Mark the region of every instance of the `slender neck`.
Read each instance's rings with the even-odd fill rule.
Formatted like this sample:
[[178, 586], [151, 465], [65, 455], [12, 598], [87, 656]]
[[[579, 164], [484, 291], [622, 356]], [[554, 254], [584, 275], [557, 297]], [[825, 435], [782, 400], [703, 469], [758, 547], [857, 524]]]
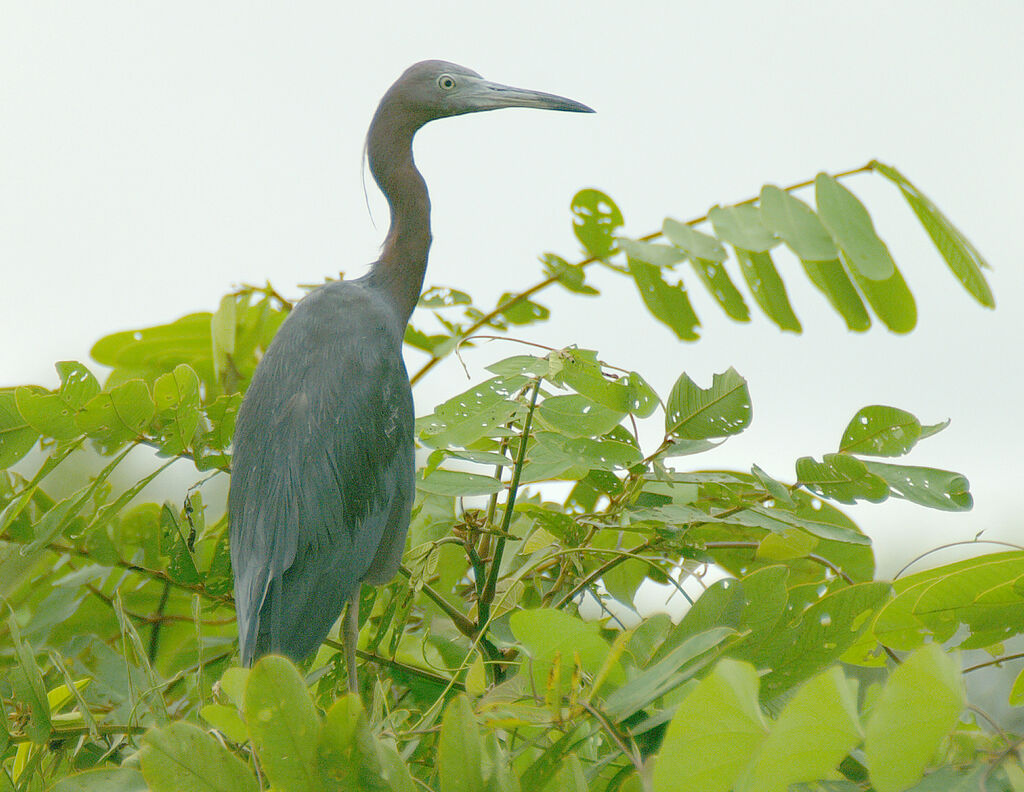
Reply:
[[380, 259], [372, 265], [369, 281], [389, 296], [403, 323], [408, 321], [418, 301], [422, 287], [431, 242], [429, 197], [425, 183], [414, 162], [411, 141], [424, 120], [413, 119], [385, 95], [372, 121], [367, 139], [367, 150], [370, 169], [374, 179], [386, 197], [390, 207], [390, 228], [383, 245]]

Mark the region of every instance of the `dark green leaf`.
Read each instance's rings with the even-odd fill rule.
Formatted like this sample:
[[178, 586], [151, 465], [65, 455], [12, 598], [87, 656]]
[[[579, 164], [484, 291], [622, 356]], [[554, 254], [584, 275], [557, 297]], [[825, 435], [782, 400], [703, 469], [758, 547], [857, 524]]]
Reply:
[[964, 286], [981, 304], [991, 308], [995, 308], [995, 301], [982, 270], [989, 265], [977, 250], [934, 204], [895, 168], [874, 160], [871, 164], [873, 168], [898, 186], [953, 273]]
[[866, 279], [874, 281], [885, 281], [893, 276], [895, 269], [894, 263], [885, 244], [878, 236], [868, 212], [856, 196], [834, 178], [824, 173], [819, 173], [815, 180], [815, 190], [818, 213], [822, 221], [846, 256], [854, 273]]
[[751, 401], [746, 382], [733, 368], [721, 374], [714, 374], [711, 388], [703, 389], [696, 385], [684, 372], [675, 384], [669, 397], [665, 418], [666, 436], [675, 438], [697, 440], [724, 437], [741, 432], [750, 424], [752, 417]]
[[653, 316], [671, 329], [682, 340], [697, 340], [699, 336], [695, 329], [700, 323], [690, 303], [686, 290], [681, 283], [673, 285], [664, 280], [658, 267], [629, 257], [628, 262], [628, 269], [645, 304]]
[[617, 230], [624, 222], [621, 212], [609, 196], [595, 189], [583, 189], [575, 195], [571, 204], [571, 211], [574, 216], [573, 225], [576, 236], [590, 256], [600, 259], [609, 257], [615, 250], [614, 236]]

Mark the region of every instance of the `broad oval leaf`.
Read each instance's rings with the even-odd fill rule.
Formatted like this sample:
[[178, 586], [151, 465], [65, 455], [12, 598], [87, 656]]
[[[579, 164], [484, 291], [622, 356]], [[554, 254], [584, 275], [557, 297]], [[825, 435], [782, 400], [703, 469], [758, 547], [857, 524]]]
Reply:
[[893, 277], [895, 265], [886, 245], [878, 236], [868, 212], [856, 196], [834, 178], [824, 173], [819, 173], [815, 180], [815, 191], [818, 214], [836, 242], [846, 255], [854, 272], [869, 280], [883, 281]]
[[132, 379], [106, 392], [100, 393], [85, 404], [75, 417], [79, 429], [99, 442], [109, 450], [143, 434], [155, 414], [155, 405], [145, 382], [141, 379]]
[[283, 657], [269, 655], [262, 658], [253, 666], [246, 683], [243, 711], [251, 739], [263, 769], [272, 785], [281, 789], [315, 792], [322, 789], [317, 766], [317, 747], [321, 724], [309, 693], [295, 666]]
[[573, 225], [575, 234], [589, 255], [598, 259], [607, 258], [615, 252], [614, 236], [617, 229], [623, 225], [624, 221], [621, 211], [608, 195], [596, 189], [583, 189], [575, 195], [571, 203], [571, 211], [574, 216]]
[[891, 674], [874, 705], [865, 730], [865, 758], [873, 786], [880, 792], [901, 792], [918, 780], [934, 757], [941, 742], [957, 724], [965, 698], [959, 663], [955, 656], [946, 653], [937, 644], [927, 644], [911, 654]]
[[448, 706], [443, 717], [437, 752], [438, 772], [441, 792], [475, 792], [484, 788], [484, 767], [479, 727], [468, 699], [465, 695], [458, 695]]
[[520, 405], [513, 398], [517, 392], [527, 381], [526, 377], [514, 374], [509, 376], [498, 376], [478, 384], [437, 406], [433, 414], [417, 419], [417, 432], [424, 443], [434, 448], [453, 447], [466, 447], [482, 437], [506, 436], [510, 432], [504, 427], [520, 409]]
[[539, 445], [554, 449], [572, 465], [590, 469], [616, 471], [628, 468], [642, 461], [643, 455], [635, 446], [605, 438], [577, 438], [565, 437], [552, 432], [538, 432], [535, 439]]
[[13, 465], [30, 451], [40, 436], [40, 432], [31, 426], [20, 413], [17, 406], [15, 388], [0, 389], [0, 469], [5, 469]]
[[192, 724], [180, 721], [150, 731], [144, 736], [140, 759], [141, 771], [152, 792], [254, 792], [258, 789], [255, 776], [251, 774], [245, 764], [208, 734]]
[[538, 422], [570, 438], [591, 437], [600, 437], [619, 424], [627, 413], [610, 409], [578, 394], [551, 396], [547, 397], [538, 407], [535, 416]]
[[129, 767], [102, 767], [88, 770], [70, 775], [60, 780], [51, 788], [51, 792], [146, 792], [150, 789], [143, 775], [136, 769]]
[[697, 440], [724, 437], [741, 432], [749, 425], [752, 419], [751, 402], [746, 380], [731, 368], [721, 374], [714, 374], [710, 389], [701, 389], [684, 373], [679, 377], [670, 394], [666, 411], [666, 437]]
[[726, 658], [721, 661], [705, 679], [701, 680], [683, 701], [670, 722], [656, 760], [653, 775], [653, 792], [728, 792], [767, 735], [767, 727], [759, 705], [757, 671], [749, 664]]
[[921, 435], [921, 423], [913, 414], [897, 408], [881, 405], [872, 405], [860, 409], [845, 429], [839, 448], [841, 452], [876, 456], [891, 457], [904, 455], [912, 449]]
[[[525, 665], [532, 677], [534, 688], [540, 693], [547, 688], [552, 667], [557, 662], [560, 672], [560, 686], [563, 691], [567, 691], [577, 657], [585, 673], [596, 674], [602, 667], [609, 651], [609, 644], [601, 637], [599, 625], [592, 622], [585, 622], [562, 611], [548, 608], [515, 611], [510, 618], [510, 626], [515, 637], [524, 647], [530, 659]], [[609, 673], [608, 680], [617, 685], [624, 681], [624, 673], [620, 665], [615, 665]]]

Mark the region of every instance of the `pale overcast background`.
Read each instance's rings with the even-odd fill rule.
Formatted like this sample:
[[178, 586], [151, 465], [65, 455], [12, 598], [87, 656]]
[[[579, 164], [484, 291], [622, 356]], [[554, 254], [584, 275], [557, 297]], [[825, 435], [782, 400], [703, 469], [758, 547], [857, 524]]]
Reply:
[[[881, 572], [890, 574], [920, 550], [976, 535], [1020, 542], [1024, 289], [1019, 250], [1024, 156], [1024, 2], [575, 2], [458, 3], [444, 2], [0, 2], [0, 267], [3, 291], [0, 385], [55, 384], [54, 360], [81, 359], [100, 336], [211, 309], [237, 283], [270, 281], [285, 295], [342, 270], [354, 277], [375, 257], [387, 223], [386, 207], [367, 177], [376, 228], [367, 214], [359, 170], [363, 136], [379, 97], [408, 64], [426, 58], [453, 60], [501, 82], [563, 94], [595, 107], [593, 117], [512, 109], [431, 123], [417, 138], [416, 157], [432, 192], [435, 241], [426, 282], [464, 287], [483, 305], [539, 279], [538, 253], [580, 257], [567, 206], [578, 188], [597, 186], [619, 202], [632, 235], [658, 230], [665, 215], [686, 219], [757, 193], [763, 183], [788, 184], [878, 159], [897, 165], [956, 222], [989, 260], [997, 311], [980, 308], [958, 285], [896, 191], [877, 176], [859, 176], [846, 183], [865, 200], [919, 303], [919, 328], [902, 338], [877, 327], [866, 334], [849, 333], [789, 256], [776, 255], [805, 335], [783, 334], [758, 314], [749, 325], [733, 324], [695, 286], [690, 292], [703, 323], [701, 342], [685, 345], [642, 312], [630, 281], [594, 272], [602, 297], [586, 300], [554, 289], [538, 299], [554, 311], [554, 321], [518, 334], [557, 347], [574, 343], [599, 350], [604, 361], [640, 370], [663, 395], [684, 368], [701, 385], [731, 364], [750, 380], [755, 419], [748, 432], [689, 464], [748, 469], [751, 461], [790, 481], [797, 456], [834, 451], [844, 425], [859, 407], [880, 402], [908, 409], [930, 424], [951, 417], [951, 428], [917, 448], [908, 462], [957, 470], [969, 476], [976, 505], [970, 514], [947, 514], [899, 503], [848, 510], [875, 542]], [[445, 364], [416, 388], [418, 413], [469, 385], [457, 364]], [[485, 364], [520, 350], [503, 342], [466, 353], [473, 378], [483, 378]], [[195, 475], [179, 465], [174, 501]]]

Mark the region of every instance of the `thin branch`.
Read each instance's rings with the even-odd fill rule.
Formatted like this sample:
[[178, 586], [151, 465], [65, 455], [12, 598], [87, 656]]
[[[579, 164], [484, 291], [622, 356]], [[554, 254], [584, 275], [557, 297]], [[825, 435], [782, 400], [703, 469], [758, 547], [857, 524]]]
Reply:
[[997, 658], [974, 665], [963, 669], [964, 674], [988, 667], [1001, 664], [1006, 661], [1024, 658], [1024, 652], [1020, 652], [1001, 656]]
[[[479, 329], [490, 324], [496, 317], [560, 280], [558, 276], [550, 276], [508, 299], [470, 325], [463, 334], [464, 337], [473, 335]], [[413, 386], [445, 357], [432, 352], [430, 359], [409, 379]], [[838, 179], [873, 170], [872, 163], [867, 164], [837, 173], [833, 177]], [[782, 189], [787, 192], [793, 191], [813, 185], [815, 180], [811, 179], [792, 184]], [[650, 241], [661, 237], [663, 233], [659, 230], [637, 238], [638, 241]], [[706, 214], [686, 221], [686, 225], [694, 225], [704, 222], [708, 219]], [[589, 266], [599, 261], [598, 257], [590, 257], [578, 263], [581, 268]], [[760, 196], [754, 196], [741, 201], [737, 205], [755, 203]]]

